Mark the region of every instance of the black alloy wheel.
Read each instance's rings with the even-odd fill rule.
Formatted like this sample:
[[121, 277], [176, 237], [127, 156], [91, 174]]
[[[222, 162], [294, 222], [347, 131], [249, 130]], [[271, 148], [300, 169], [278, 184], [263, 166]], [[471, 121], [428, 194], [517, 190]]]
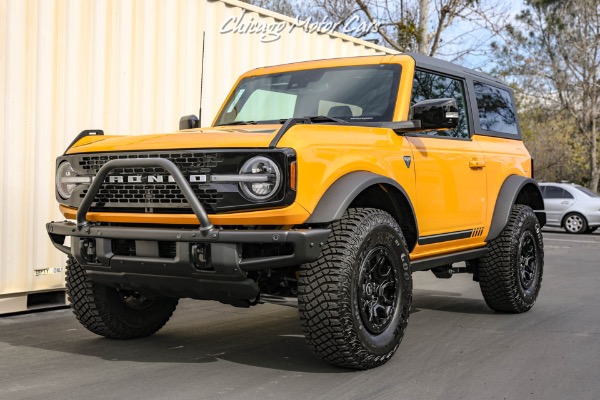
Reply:
[[387, 250], [383, 247], [376, 247], [368, 253], [359, 270], [358, 285], [358, 301], [361, 319], [363, 323], [369, 332], [376, 334], [383, 332], [390, 324], [394, 315], [395, 308], [398, 297], [396, 294], [398, 287], [398, 281]]

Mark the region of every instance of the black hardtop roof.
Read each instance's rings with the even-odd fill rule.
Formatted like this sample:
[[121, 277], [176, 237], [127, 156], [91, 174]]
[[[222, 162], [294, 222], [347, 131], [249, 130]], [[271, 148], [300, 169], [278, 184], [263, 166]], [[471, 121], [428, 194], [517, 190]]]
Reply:
[[503, 86], [507, 86], [505, 83], [483, 72], [478, 71], [450, 62], [420, 54], [412, 53], [406, 52], [408, 53], [400, 53], [408, 55], [414, 59], [417, 67], [437, 71], [449, 73], [449, 74], [462, 76], [467, 75], [488, 80]]
[[[483, 72], [474, 70], [457, 64], [432, 57], [410, 52], [401, 53], [382, 55], [366, 55], [358, 56], [336, 57], [331, 59], [363, 58], [380, 56], [383, 59], [389, 56], [408, 56], [414, 59], [417, 67], [461, 77], [466, 77], [467, 75], [481, 79], [483, 79], [505, 87], [512, 91], [510, 87], [500, 80]], [[256, 68], [252, 70], [257, 70], [284, 65], [300, 64], [304, 62], [299, 62], [286, 63]], [[310, 60], [311, 61], [324, 61], [329, 60], [328, 58], [324, 59]]]

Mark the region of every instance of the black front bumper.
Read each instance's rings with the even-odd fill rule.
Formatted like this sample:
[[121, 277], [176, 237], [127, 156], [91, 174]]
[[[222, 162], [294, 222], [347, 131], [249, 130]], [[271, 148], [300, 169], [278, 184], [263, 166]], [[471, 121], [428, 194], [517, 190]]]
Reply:
[[[317, 259], [330, 233], [330, 229], [254, 230], [231, 230], [214, 228], [190, 186], [173, 163], [164, 159], [146, 160], [116, 160], [106, 163], [100, 170], [82, 202], [77, 214], [77, 223], [69, 221], [47, 223], [46, 228], [54, 246], [63, 252], [74, 257], [87, 271], [89, 277], [96, 282], [110, 286], [135, 290], [144, 293], [175, 297], [188, 297], [200, 299], [212, 299], [233, 304], [242, 304], [257, 298], [260, 292], [256, 282], [248, 277], [248, 272], [300, 265]], [[86, 220], [86, 214], [105, 178], [112, 169], [141, 165], [157, 166], [165, 169], [172, 175], [200, 222], [200, 228], [185, 229], [146, 227], [123, 227], [94, 224]], [[287, 245], [288, 251], [278, 254], [270, 252], [268, 256], [243, 257], [243, 246], [281, 246]], [[123, 254], [115, 245], [121, 242], [133, 243], [130, 252]], [[71, 247], [64, 246], [67, 235], [71, 238]], [[166, 244], [170, 249], [167, 255], [161, 249]]]

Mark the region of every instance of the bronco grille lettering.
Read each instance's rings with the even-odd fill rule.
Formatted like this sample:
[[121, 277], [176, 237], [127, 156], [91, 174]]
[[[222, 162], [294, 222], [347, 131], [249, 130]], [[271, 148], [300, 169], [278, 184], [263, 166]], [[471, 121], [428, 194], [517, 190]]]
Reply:
[[[164, 183], [166, 182], [171, 183], [175, 182], [174, 178], [170, 175], [112, 175], [112, 176], [107, 177], [106, 183]], [[207, 175], [189, 175], [188, 179], [190, 183], [202, 183], [207, 182]]]

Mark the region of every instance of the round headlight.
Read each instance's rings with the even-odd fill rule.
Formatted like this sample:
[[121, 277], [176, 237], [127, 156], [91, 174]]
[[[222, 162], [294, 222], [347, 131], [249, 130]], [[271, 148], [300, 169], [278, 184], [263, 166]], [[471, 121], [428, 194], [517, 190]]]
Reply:
[[268, 158], [261, 156], [256, 156], [245, 162], [240, 171], [241, 178], [240, 186], [243, 193], [249, 200], [256, 201], [264, 201], [269, 199], [275, 195], [279, 188], [281, 183], [281, 174], [279, 169], [275, 162]]
[[76, 177], [76, 174], [69, 162], [66, 161], [61, 163], [57, 169], [56, 174], [56, 188], [60, 196], [64, 199], [68, 199], [72, 195], [73, 191], [77, 185], [72, 178]]

